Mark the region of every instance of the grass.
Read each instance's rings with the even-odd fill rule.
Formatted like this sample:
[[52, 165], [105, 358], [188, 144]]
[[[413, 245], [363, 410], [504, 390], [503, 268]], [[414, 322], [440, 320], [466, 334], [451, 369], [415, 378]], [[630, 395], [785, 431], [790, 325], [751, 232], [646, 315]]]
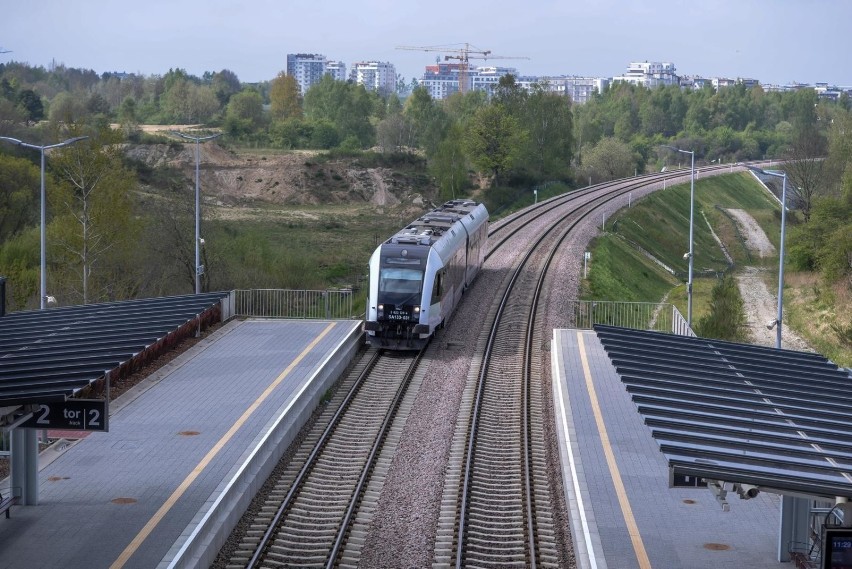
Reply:
[[[689, 249], [690, 184], [675, 185], [653, 193], [611, 217], [610, 236], [596, 240], [592, 250], [592, 270], [582, 289], [582, 298], [652, 302], [671, 301], [685, 317], [688, 311], [686, 285], [689, 272], [689, 260], [683, 257]], [[722, 209], [744, 209], [752, 215], [770, 238], [780, 233], [777, 202], [749, 174], [737, 173], [697, 179], [695, 183], [693, 222], [693, 323], [707, 313], [712, 291], [717, 275], [731, 269], [722, 247], [713, 235], [718, 237], [736, 265], [762, 263], [750, 254], [732, 219], [725, 215]], [[650, 275], [660, 273], [660, 267], [649, 255], [675, 272], [653, 280]], [[619, 239], [624, 244], [614, 248], [609, 242]], [[764, 259], [763, 263], [771, 263], [772, 259]]]
[[[784, 303], [785, 319], [791, 327], [804, 337], [811, 346], [816, 350], [841, 367], [852, 367], [852, 347], [848, 335], [852, 327], [852, 291], [847, 283], [839, 282], [827, 287], [814, 273], [786, 273], [785, 278]], [[846, 335], [840, 334], [845, 331]]]
[[610, 234], [599, 237], [591, 246], [592, 255], [591, 260], [593, 268], [584, 284], [584, 298], [599, 300], [611, 300], [639, 302], [651, 299], [654, 303], [661, 298], [676, 285], [677, 280], [663, 269], [649, 260], [642, 254], [617, 235]]
[[[588, 278], [583, 281], [581, 296], [586, 299], [657, 302], [666, 301], [674, 304], [683, 315], [687, 315], [686, 283], [689, 263], [682, 256], [688, 250], [689, 222], [689, 183], [654, 193], [614, 216], [608, 233], [595, 240], [591, 246], [592, 257]], [[780, 208], [777, 201], [748, 174], [739, 173], [696, 180], [695, 189], [693, 323], [707, 313], [716, 273], [730, 269], [720, 246], [713, 237], [708, 222], [733, 258], [735, 267], [745, 265], [777, 267], [778, 255], [761, 259], [749, 252], [735, 224], [721, 209], [744, 209], [757, 221], [777, 250], [780, 242]], [[841, 366], [852, 366], [852, 349], [846, 337], [852, 329], [852, 295], [846, 282], [827, 287], [813, 274], [786, 274], [784, 299], [785, 321], [818, 351]], [[663, 270], [639, 250], [646, 251], [659, 261], [674, 270], [676, 278]], [[798, 222], [797, 216], [789, 211], [786, 219], [789, 224]], [[767, 280], [777, 279], [777, 272], [769, 270]], [[777, 281], [768, 283], [771, 291], [777, 288]]]
[[410, 220], [403, 212], [379, 215], [373, 209], [338, 206], [306, 207], [288, 207], [286, 212], [275, 208], [265, 208], [254, 211], [253, 215], [240, 218], [210, 221], [208, 231], [211, 256], [220, 261], [218, 269], [210, 274], [219, 274], [225, 288], [279, 288], [302, 289], [353, 288], [356, 314], [364, 308], [366, 296], [365, 283], [368, 260], [376, 246]]

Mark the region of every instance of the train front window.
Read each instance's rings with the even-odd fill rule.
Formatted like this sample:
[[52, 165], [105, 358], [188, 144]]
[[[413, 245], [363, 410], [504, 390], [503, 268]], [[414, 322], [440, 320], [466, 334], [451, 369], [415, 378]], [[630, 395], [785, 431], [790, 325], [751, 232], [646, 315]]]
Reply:
[[423, 273], [421, 270], [408, 268], [394, 267], [385, 267], [380, 270], [379, 289], [380, 295], [382, 296], [381, 301], [396, 304], [419, 304], [419, 296], [422, 289]]

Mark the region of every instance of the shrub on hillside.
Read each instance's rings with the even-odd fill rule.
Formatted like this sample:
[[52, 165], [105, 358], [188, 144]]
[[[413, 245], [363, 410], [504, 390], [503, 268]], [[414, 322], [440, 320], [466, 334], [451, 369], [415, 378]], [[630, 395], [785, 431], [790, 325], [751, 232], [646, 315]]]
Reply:
[[696, 333], [702, 337], [713, 338], [730, 341], [747, 341], [746, 317], [743, 302], [734, 278], [726, 273], [717, 283], [714, 287], [711, 294], [710, 312], [698, 321], [695, 328]]

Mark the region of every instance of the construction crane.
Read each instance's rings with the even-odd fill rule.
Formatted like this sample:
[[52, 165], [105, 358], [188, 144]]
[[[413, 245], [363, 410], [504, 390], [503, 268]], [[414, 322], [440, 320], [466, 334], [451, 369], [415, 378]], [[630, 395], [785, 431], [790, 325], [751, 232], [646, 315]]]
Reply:
[[397, 49], [405, 50], [428, 51], [440, 52], [450, 54], [444, 56], [444, 61], [454, 60], [458, 60], [460, 63], [458, 67], [459, 73], [459, 91], [463, 94], [467, 92], [470, 86], [468, 76], [470, 68], [469, 59], [529, 59], [528, 57], [518, 56], [504, 56], [492, 55], [491, 50], [481, 50], [465, 42], [463, 48], [458, 48], [451, 46], [397, 46]]

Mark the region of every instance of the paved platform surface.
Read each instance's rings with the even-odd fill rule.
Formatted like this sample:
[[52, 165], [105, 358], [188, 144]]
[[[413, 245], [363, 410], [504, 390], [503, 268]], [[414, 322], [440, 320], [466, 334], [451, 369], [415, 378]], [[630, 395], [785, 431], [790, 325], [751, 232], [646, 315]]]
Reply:
[[309, 383], [330, 354], [352, 339], [360, 321], [296, 321], [252, 320], [229, 323], [112, 404], [109, 433], [95, 432], [56, 455], [39, 473], [39, 505], [13, 507], [10, 519], [0, 518], [0, 568], [155, 568], [180, 544], [220, 489], [240, 466], [255, 444]]
[[564, 480], [579, 568], [626, 569], [651, 567], [661, 569], [789, 569], [793, 564], [776, 562], [780, 514], [780, 496], [764, 493], [746, 502], [729, 493], [730, 511], [725, 512], [708, 489], [669, 488], [667, 462], [642, 419], [594, 332], [586, 330], [555, 330], [553, 350], [554, 404], [560, 438]]

